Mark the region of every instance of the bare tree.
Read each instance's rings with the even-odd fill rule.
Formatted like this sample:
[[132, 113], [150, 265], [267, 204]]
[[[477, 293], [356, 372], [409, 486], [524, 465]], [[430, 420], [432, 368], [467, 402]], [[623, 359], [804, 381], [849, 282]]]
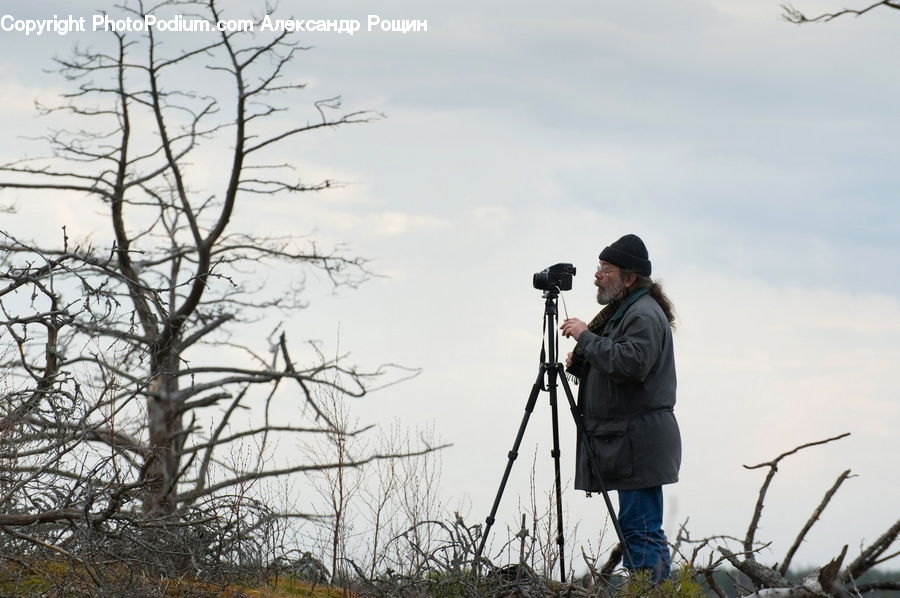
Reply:
[[[260, 480], [323, 468], [354, 467], [393, 455], [366, 454], [333, 462], [278, 462], [267, 459], [277, 438], [344, 434], [318, 405], [315, 389], [361, 397], [391, 366], [364, 373], [315, 350], [309, 366], [294, 361], [285, 331], [275, 329], [256, 350], [239, 326], [259, 322], [273, 311], [291, 312], [304, 306], [296, 288], [270, 289], [257, 275], [261, 267], [281, 263], [318, 269], [335, 285], [356, 285], [367, 277], [366, 261], [337, 250], [324, 250], [303, 237], [272, 237], [243, 232], [235, 227], [235, 207], [253, 198], [327, 190], [337, 184], [330, 180], [307, 182], [274, 157], [276, 149], [298, 136], [378, 119], [380, 114], [364, 111], [341, 113], [339, 97], [310, 102], [309, 121], [288, 114], [304, 87], [291, 71], [302, 48], [290, 33], [218, 32], [181, 36], [194, 46], [172, 48], [150, 27], [140, 34], [109, 33], [107, 47], [76, 48], [71, 57], [55, 59], [59, 72], [73, 87], [60, 104], [42, 112], [67, 124], [44, 135], [49, 155], [0, 165], [0, 188], [10, 193], [62, 196], [103, 211], [108, 238], [73, 243], [64, 228], [59, 244], [23, 240], [5, 232], [0, 240], [4, 270], [0, 279], [5, 397], [0, 414], [0, 526], [10, 534], [24, 534], [15, 526], [54, 522], [56, 534], [41, 542], [62, 550], [74, 520], [97, 524], [140, 517], [169, 517], [208, 505], [210, 498], [227, 495], [246, 505], [248, 488]], [[138, 0], [119, 8], [133, 18], [182, 14], [214, 23], [223, 18], [216, 0], [166, 0], [150, 5]], [[307, 417], [287, 422], [272, 415], [278, 401], [294, 402]], [[222, 454], [241, 446], [252, 446], [254, 458], [234, 465]], [[203, 186], [211, 170], [216, 172], [214, 189]]]
[[334, 431], [326, 435], [324, 441], [313, 443], [306, 447], [311, 461], [336, 463], [336, 467], [323, 470], [313, 471], [308, 474], [313, 489], [319, 496], [323, 504], [318, 526], [320, 551], [322, 555], [330, 555], [331, 581], [333, 585], [345, 585], [350, 576], [347, 572], [348, 543], [353, 530], [353, 513], [351, 503], [363, 483], [362, 471], [344, 465], [355, 460], [356, 455], [367, 450], [365, 442], [352, 442], [371, 427], [361, 427], [350, 414], [347, 404], [331, 389], [323, 389], [320, 406], [335, 426]]
[[[387, 556], [384, 546], [385, 542], [397, 534], [396, 510], [392, 506], [403, 482], [400, 475], [399, 464], [395, 459], [376, 463], [371, 481], [362, 487], [362, 500], [365, 504], [364, 516], [372, 537], [368, 541], [369, 547], [368, 554], [362, 556], [362, 562], [367, 564], [365, 569], [369, 578], [375, 578], [377, 572], [383, 570]], [[400, 424], [396, 422], [386, 429], [382, 429], [379, 442], [389, 452], [397, 450], [401, 443]]]

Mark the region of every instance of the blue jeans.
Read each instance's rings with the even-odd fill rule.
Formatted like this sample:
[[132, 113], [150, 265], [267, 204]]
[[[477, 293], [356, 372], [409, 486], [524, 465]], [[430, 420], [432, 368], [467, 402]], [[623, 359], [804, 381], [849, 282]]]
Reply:
[[650, 572], [653, 582], [658, 583], [670, 576], [671, 561], [666, 537], [662, 529], [663, 501], [662, 486], [636, 490], [618, 490], [619, 508], [618, 518], [629, 553], [625, 558], [625, 567], [630, 571], [646, 570]]

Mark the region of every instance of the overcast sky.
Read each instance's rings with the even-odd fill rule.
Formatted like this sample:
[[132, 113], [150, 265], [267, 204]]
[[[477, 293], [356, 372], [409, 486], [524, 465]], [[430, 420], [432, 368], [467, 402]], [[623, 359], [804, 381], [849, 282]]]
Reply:
[[[286, 200], [251, 198], [238, 209], [241, 226], [258, 232], [315, 233], [325, 242], [347, 242], [384, 277], [334, 295], [322, 280], [309, 288], [310, 309], [286, 324], [295, 338], [339, 339], [358, 364], [396, 362], [423, 369], [420, 376], [353, 405], [363, 422], [401, 418], [413, 426], [433, 422], [441, 437], [455, 444], [443, 453], [443, 490], [448, 504], [466, 505], [472, 521], [486, 516], [538, 367], [543, 300], [531, 286], [532, 273], [562, 260], [577, 265], [574, 289], [564, 295], [568, 314], [589, 320], [597, 310], [591, 278], [599, 250], [626, 232], [640, 234], [677, 310], [678, 417], [684, 441], [682, 482], [666, 489], [668, 531], [689, 516], [692, 535], [744, 535], [764, 472], [743, 470], [803, 443], [851, 431], [852, 437], [790, 457], [774, 481], [758, 537], [774, 542], [770, 560], [779, 560], [823, 494], [843, 469], [854, 471], [794, 560], [799, 564], [823, 564], [848, 543], [852, 557], [900, 516], [897, 365], [900, 360], [900, 283], [898, 279], [900, 92], [900, 11], [882, 10], [861, 18], [798, 27], [781, 20], [780, 0], [714, 0], [603, 2], [457, 2], [440, 6], [397, 0], [377, 2], [308, 2], [291, 9], [296, 16], [362, 20], [364, 30], [353, 36], [307, 32], [297, 72], [308, 82], [307, 101], [341, 95], [346, 109], [380, 110], [388, 118], [368, 125], [306, 137], [283, 155], [311, 179], [329, 176], [350, 184], [331, 193]], [[3, 158], [19, 156], [14, 134], [37, 134], [42, 124], [33, 118], [32, 98], [50, 99], [64, 84], [45, 72], [51, 57], [100, 34], [26, 36], [0, 32]], [[0, 215], [0, 228], [34, 234], [66, 224], [70, 234], [92, 234], [94, 223], [74, 198], [48, 208], [17, 194], [18, 215]], [[499, 516], [516, 521], [514, 493], [526, 491], [531, 457], [537, 449], [539, 476], [550, 488], [549, 410], [543, 394]], [[37, 2], [27, 8], [6, 0], [1, 11], [21, 18], [114, 11], [112, 2]], [[602, 502], [570, 490], [564, 499], [584, 541], [603, 529]], [[428, 19], [427, 33], [365, 32], [367, 14], [400, 19]], [[573, 471], [573, 426], [563, 410], [563, 467], [569, 488]], [[836, 5], [810, 0], [797, 5], [813, 13]]]

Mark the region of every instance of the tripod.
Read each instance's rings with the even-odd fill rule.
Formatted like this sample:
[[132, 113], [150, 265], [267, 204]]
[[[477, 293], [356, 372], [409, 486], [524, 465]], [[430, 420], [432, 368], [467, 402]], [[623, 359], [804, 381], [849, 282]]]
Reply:
[[[620, 525], [594, 455], [592, 447], [584, 427], [581, 414], [576, 404], [562, 365], [558, 360], [556, 339], [558, 314], [557, 305], [559, 290], [544, 290], [545, 308], [544, 315], [548, 352], [541, 351], [541, 363], [537, 377], [527, 401], [524, 414], [512, 448], [508, 455], [508, 461], [490, 512], [486, 520], [486, 525], [474, 561], [477, 570], [504, 491], [528, 423], [540, 392], [547, 389], [550, 396], [553, 447], [551, 454], [554, 461], [555, 487], [555, 501], [557, 520], [557, 543], [559, 552], [560, 582], [565, 583], [566, 571], [564, 549], [564, 538], [560, 465], [559, 433], [557, 399], [557, 378], [562, 383], [577, 430], [591, 467], [599, 483], [601, 493], [622, 549], [626, 564], [631, 561]], [[546, 389], [542, 384], [546, 375], [547, 379]]]

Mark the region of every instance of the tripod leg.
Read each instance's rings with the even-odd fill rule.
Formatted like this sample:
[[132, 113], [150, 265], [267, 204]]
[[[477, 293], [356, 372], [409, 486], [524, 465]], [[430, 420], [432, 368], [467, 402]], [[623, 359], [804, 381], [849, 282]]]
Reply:
[[[629, 563], [633, 562], [626, 543], [619, 521], [602, 477], [599, 471], [599, 467], [584, 426], [582, 418], [575, 401], [570, 387], [564, 374], [559, 375], [566, 395], [579, 437], [586, 452], [587, 458], [600, 485], [602, 495], [618, 539], [622, 548], [624, 562]], [[562, 372], [562, 364], [555, 364], [558, 371]], [[553, 365], [550, 365], [550, 376], [554, 375]]]
[[560, 451], [556, 380], [558, 371], [552, 366], [548, 369], [548, 383], [552, 420], [553, 449], [551, 453], [554, 463], [557, 521], [557, 541], [559, 557], [561, 583], [565, 583], [566, 574], [564, 548], [564, 532], [560, 464]]
[[474, 559], [473, 567], [477, 571], [490, 530], [495, 520], [495, 516], [514, 462], [518, 455], [518, 451], [531, 415], [542, 387], [542, 382], [547, 368], [546, 364], [541, 364], [539, 373], [530, 393], [520, 425], [512, 448], [508, 455], [508, 461], [497, 493], [490, 512], [486, 520], [486, 525]]

